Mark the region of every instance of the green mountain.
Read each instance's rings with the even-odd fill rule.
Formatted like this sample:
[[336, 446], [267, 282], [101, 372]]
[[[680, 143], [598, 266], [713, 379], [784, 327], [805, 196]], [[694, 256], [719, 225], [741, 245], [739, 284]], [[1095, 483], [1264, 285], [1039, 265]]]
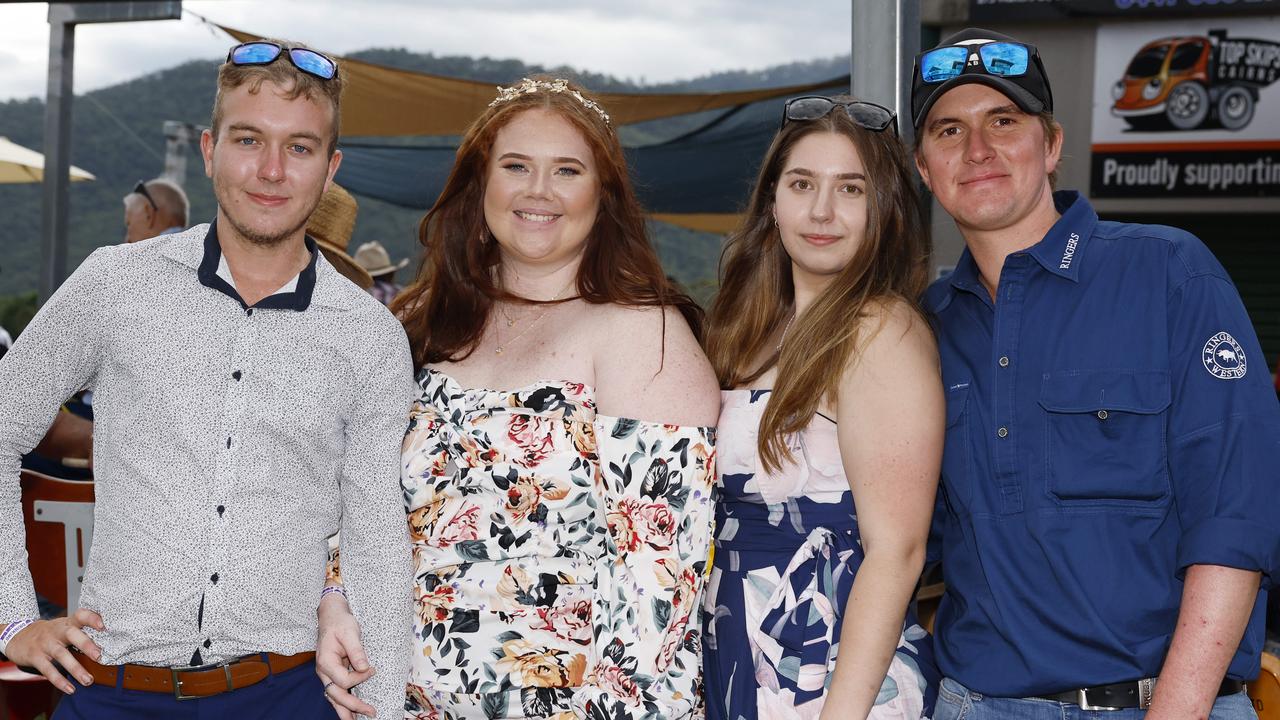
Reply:
[[[98, 181], [70, 185], [69, 268], [75, 268], [94, 248], [123, 240], [122, 198], [138, 180], [157, 176], [163, 169], [165, 140], [162, 129], [166, 120], [208, 125], [215, 87], [217, 61], [194, 61], [75, 97], [70, 162], [94, 173]], [[351, 55], [362, 60], [418, 71], [502, 83], [539, 71], [574, 76], [588, 87], [603, 91], [709, 91], [794, 84], [837, 76], [848, 71], [848, 57], [789, 64], [760, 71], [736, 71], [707, 75], [684, 82], [642, 86], [628, 80], [567, 68], [546, 68], [513, 60], [411, 53], [403, 49], [372, 49]], [[6, 222], [0, 224], [0, 297], [36, 290], [41, 256], [41, 187], [37, 185], [0, 185], [0, 203]], [[714, 290], [721, 237], [653, 223], [653, 237], [669, 273], [705, 301]], [[394, 257], [418, 257], [415, 229], [425, 208], [407, 209], [358, 195], [360, 209], [352, 244], [379, 239]], [[34, 98], [0, 103], [0, 135], [36, 150], [43, 148], [44, 101]], [[185, 186], [192, 204], [192, 223], [212, 218], [216, 205], [197, 150], [191, 149]], [[661, 133], [660, 123], [647, 123], [644, 131]]]

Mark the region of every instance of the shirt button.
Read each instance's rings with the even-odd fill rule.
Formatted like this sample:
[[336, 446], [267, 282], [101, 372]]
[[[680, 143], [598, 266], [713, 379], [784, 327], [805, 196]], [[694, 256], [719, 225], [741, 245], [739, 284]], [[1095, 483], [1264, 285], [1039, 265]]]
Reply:
[[252, 316], [253, 312], [253, 308], [247, 308], [246, 311], [247, 316]]
[[1098, 419], [1102, 420], [1106, 420], [1109, 416], [1108, 411], [1104, 410], [1098, 410], [1097, 415]]
[[232, 444], [232, 438], [228, 437], [226, 442], [226, 446], [229, 450], [230, 449]]
[[241, 380], [242, 375], [241, 371], [237, 370], [232, 373], [233, 380], [234, 379], [237, 381]]
[[210, 579], [213, 584], [217, 584], [219, 579], [219, 575], [215, 571], [215, 573], [211, 575]]
[[212, 643], [211, 644], [211, 639], [206, 639], [202, 645], [206, 648], [210, 648]]
[[999, 366], [1003, 368], [1008, 366], [1010, 362], [1008, 356], [1003, 356], [998, 359]]
[[1003, 427], [998, 428], [997, 432], [997, 436], [1002, 439], [1007, 437], [1009, 433], [1007, 427]]
[[225, 506], [221, 505], [217, 506], [216, 510], [220, 517], [222, 516], [225, 510]]

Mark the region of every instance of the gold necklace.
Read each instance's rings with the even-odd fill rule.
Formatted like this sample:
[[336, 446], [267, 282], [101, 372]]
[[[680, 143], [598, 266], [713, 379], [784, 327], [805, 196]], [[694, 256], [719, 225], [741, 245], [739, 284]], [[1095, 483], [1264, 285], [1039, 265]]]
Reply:
[[787, 323], [776, 346], [776, 351], [780, 352], [788, 332], [795, 319], [795, 314], [793, 314]]
[[[496, 355], [501, 355], [505, 348], [521, 338], [531, 330], [550, 310], [550, 304], [560, 300], [561, 296], [577, 281], [575, 277], [559, 291], [551, 300], [546, 303], [547, 306], [519, 333], [505, 342], [499, 341], [494, 351]], [[516, 322], [505, 312], [505, 308], [499, 307], [499, 310], [507, 321], [507, 327], [513, 326]]]

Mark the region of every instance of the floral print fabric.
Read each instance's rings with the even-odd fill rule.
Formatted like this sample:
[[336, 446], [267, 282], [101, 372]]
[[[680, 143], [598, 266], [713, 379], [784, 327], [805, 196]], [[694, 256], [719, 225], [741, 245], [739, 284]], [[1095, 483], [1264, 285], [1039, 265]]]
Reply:
[[415, 644], [405, 715], [413, 719], [514, 718], [676, 719], [700, 716], [701, 639], [694, 611], [700, 601], [711, 536], [714, 429], [660, 425], [597, 415], [589, 387], [569, 382], [541, 382], [515, 391], [467, 390], [443, 373], [426, 368], [419, 376], [420, 394], [404, 441], [402, 483], [415, 562]]
[[[716, 554], [704, 604], [706, 683], [708, 717], [718, 720], [811, 720], [819, 717], [838, 653], [843, 613], [857, 570], [863, 558], [852, 495], [842, 466], [835, 422], [816, 416], [808, 428], [787, 442], [796, 461], [775, 474], [764, 471], [757, 452], [758, 427], [769, 395], [765, 390], [724, 391], [719, 433], [719, 479], [716, 489]], [[931, 639], [908, 611], [899, 644], [869, 718], [876, 720], [907, 720], [930, 715], [939, 678], [933, 660]]]

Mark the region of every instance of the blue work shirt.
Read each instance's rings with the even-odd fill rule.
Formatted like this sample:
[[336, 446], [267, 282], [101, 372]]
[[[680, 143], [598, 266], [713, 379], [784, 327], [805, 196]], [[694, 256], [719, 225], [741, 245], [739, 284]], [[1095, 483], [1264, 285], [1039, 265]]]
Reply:
[[[1175, 629], [1187, 566], [1207, 563], [1262, 572], [1267, 586], [1280, 558], [1280, 489], [1275, 482], [1280, 451], [1280, 409], [1263, 354], [1237, 291], [1214, 256], [1194, 235], [1169, 227], [1100, 221], [1088, 202], [1072, 191], [1054, 195], [1060, 218], [1040, 242], [1005, 258], [994, 303], [967, 249], [953, 274], [931, 285], [925, 303], [935, 323], [947, 396], [947, 425], [938, 516], [946, 586], [936, 620], [937, 657], [943, 673], [979, 693], [1003, 697], [1025, 697], [1158, 676]], [[1257, 676], [1264, 635], [1265, 591], [1261, 591], [1227, 676], [1241, 680]]]

